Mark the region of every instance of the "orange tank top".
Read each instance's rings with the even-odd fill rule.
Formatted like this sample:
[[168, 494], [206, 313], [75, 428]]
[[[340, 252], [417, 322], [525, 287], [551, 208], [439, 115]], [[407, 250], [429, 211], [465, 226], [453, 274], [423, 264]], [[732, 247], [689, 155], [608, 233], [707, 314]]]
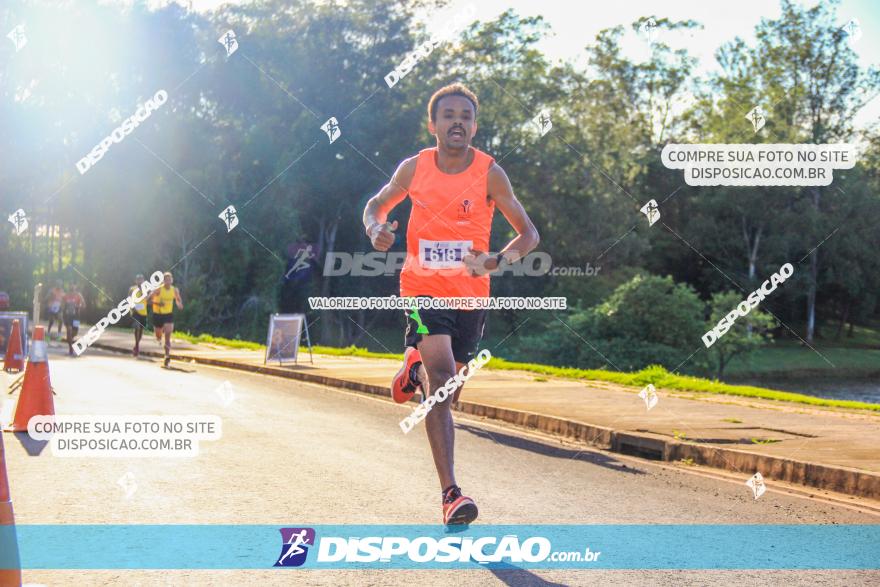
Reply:
[[407, 227], [407, 256], [400, 275], [400, 295], [405, 297], [423, 295], [441, 298], [450, 297], [490, 297], [490, 275], [475, 277], [468, 274], [462, 260], [469, 247], [488, 253], [492, 219], [496, 204], [488, 199], [488, 172], [495, 160], [489, 155], [471, 146], [474, 156], [468, 168], [458, 174], [447, 174], [438, 169], [435, 158], [437, 147], [420, 151], [409, 191], [412, 207]]

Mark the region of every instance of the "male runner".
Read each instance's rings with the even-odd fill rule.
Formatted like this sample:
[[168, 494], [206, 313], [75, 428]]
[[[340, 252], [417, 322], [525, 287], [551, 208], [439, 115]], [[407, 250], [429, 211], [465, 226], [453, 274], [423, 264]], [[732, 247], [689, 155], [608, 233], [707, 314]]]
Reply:
[[79, 293], [77, 284], [72, 284], [70, 292], [66, 293], [63, 298], [63, 322], [66, 328], [66, 334], [70, 357], [75, 355], [72, 344], [74, 339], [78, 333], [80, 322], [80, 311], [85, 305], [84, 297]]
[[53, 322], [57, 321], [58, 327], [57, 339], [60, 341], [63, 321], [61, 314], [62, 306], [65, 294], [62, 283], [59, 279], [46, 297], [47, 307], [48, 324], [47, 333], [50, 341], [52, 337], [52, 330]]
[[[134, 332], [135, 343], [133, 349], [133, 355], [136, 359], [139, 354], [139, 346], [143, 333], [147, 326], [147, 299], [145, 298], [140, 302], [133, 305], [131, 313], [131, 322]], [[137, 274], [135, 278], [135, 283], [129, 290], [128, 296], [131, 296], [137, 292], [140, 292], [140, 287], [145, 280], [143, 274]], [[138, 295], [139, 299], [142, 296]]]
[[164, 331], [165, 340], [164, 349], [165, 353], [164, 366], [168, 367], [170, 360], [171, 336], [173, 329], [173, 309], [175, 302], [178, 309], [182, 310], [183, 306], [178, 288], [173, 286], [173, 275], [169, 272], [164, 272], [164, 284], [152, 292], [151, 297], [153, 308], [153, 322], [157, 344], [162, 344], [162, 332]]
[[[469, 145], [476, 131], [477, 96], [458, 82], [435, 91], [428, 104], [428, 128], [438, 145], [403, 161], [388, 184], [367, 203], [363, 218], [367, 233], [375, 249], [386, 252], [394, 242], [397, 222], [387, 223], [388, 213], [408, 195], [413, 203], [407, 227], [407, 257], [401, 273], [400, 296], [457, 297], [489, 298], [489, 274], [503, 263], [514, 262], [533, 250], [540, 240], [536, 229], [514, 194], [506, 174], [491, 156]], [[423, 399], [441, 387], [474, 356], [483, 333], [487, 310], [419, 309], [419, 314], [428, 334], [419, 334], [417, 321], [407, 312], [404, 364], [392, 382], [392, 395], [396, 402], [407, 402], [421, 387]], [[424, 420], [442, 491], [443, 524], [470, 524], [478, 515], [474, 500], [463, 495], [454, 477], [454, 430], [450, 401], [438, 402]], [[518, 234], [498, 254], [488, 254], [492, 218], [496, 205]], [[454, 392], [453, 401], [457, 401], [462, 387]]]

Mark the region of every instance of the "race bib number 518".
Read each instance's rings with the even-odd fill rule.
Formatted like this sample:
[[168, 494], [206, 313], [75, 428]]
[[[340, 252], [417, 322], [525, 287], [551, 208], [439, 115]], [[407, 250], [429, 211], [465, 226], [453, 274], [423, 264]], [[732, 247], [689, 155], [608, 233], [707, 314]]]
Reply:
[[419, 239], [419, 262], [422, 267], [432, 269], [441, 269], [462, 267], [462, 258], [472, 246], [472, 241], [435, 241]]

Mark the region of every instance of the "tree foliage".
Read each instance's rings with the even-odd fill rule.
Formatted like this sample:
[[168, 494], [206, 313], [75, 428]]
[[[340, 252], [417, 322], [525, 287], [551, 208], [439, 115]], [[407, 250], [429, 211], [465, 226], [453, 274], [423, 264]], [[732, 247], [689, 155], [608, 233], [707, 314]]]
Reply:
[[[402, 159], [433, 143], [426, 129], [425, 105], [434, 89], [453, 80], [466, 82], [481, 98], [475, 146], [491, 153], [506, 170], [556, 266], [602, 266], [598, 277], [503, 277], [493, 281], [493, 295], [565, 295], [575, 311], [557, 316], [535, 314], [521, 340], [540, 340], [540, 352], [570, 366], [615, 366], [627, 370], [655, 363], [697, 371], [721, 359], [699, 349], [708, 299], [714, 305], [748, 292], [787, 261], [797, 264], [794, 277], [762, 304], [802, 336], [843, 337], [846, 326], [878, 320], [880, 216], [880, 138], [869, 129], [854, 128], [853, 119], [880, 84], [878, 71], [862, 69], [836, 23], [836, 3], [809, 8], [784, 0], [779, 18], [761, 20], [753, 42], [737, 39], [718, 48], [719, 74], [699, 79], [691, 55], [666, 43], [664, 33], [700, 26], [655, 16], [659, 38], [643, 62], [626, 57], [620, 46], [627, 25], [606, 29], [585, 47], [586, 69], [571, 62], [551, 62], [537, 47], [550, 31], [544, 20], [505, 12], [491, 22], [472, 23], [456, 41], [440, 44], [391, 89], [382, 78], [429, 36], [414, 15], [439, 4], [408, 2], [269, 0], [222, 6], [216, 13], [190, 13], [175, 3], [151, 10], [143, 2], [51, 7], [14, 0], [0, 8], [0, 21], [7, 32], [27, 16], [31, 46], [17, 53], [5, 44], [0, 81], [2, 212], [25, 208], [31, 227], [21, 236], [0, 230], [0, 288], [10, 293], [15, 307], [29, 307], [33, 285], [59, 277], [84, 284], [91, 319], [121, 300], [134, 274], [172, 269], [187, 306], [176, 323], [184, 329], [261, 341], [269, 312], [284, 311], [306, 294], [287, 278], [299, 242], [315, 244], [310, 293], [325, 295], [388, 295], [397, 291], [397, 277], [323, 277], [324, 253], [369, 251], [360, 221], [363, 205], [384, 184]], [[693, 188], [659, 162], [660, 149], [669, 142], [844, 142], [860, 143], [860, 163], [823, 188]], [[313, 313], [318, 343], [388, 345], [372, 332], [403, 326], [401, 312]], [[83, 176], [75, 163], [158, 89], [167, 89], [170, 100]], [[542, 138], [529, 131], [529, 121], [543, 109], [551, 113], [554, 128]], [[744, 116], [757, 103], [767, 112], [767, 127], [757, 135]], [[493, 228], [493, 251], [507, 243], [513, 233], [499, 213]], [[649, 227], [639, 208], [651, 198], [660, 203], [661, 221]], [[217, 215], [228, 205], [236, 206], [240, 225], [229, 233]], [[492, 327], [512, 332], [525, 316], [504, 311]], [[331, 144], [319, 126], [336, 116], [343, 135]], [[230, 57], [216, 38], [231, 28], [240, 46]], [[719, 350], [729, 355], [743, 338], [731, 332]], [[409, 209], [405, 203], [394, 214], [404, 232]], [[510, 343], [510, 352], [532, 353], [536, 346]]]

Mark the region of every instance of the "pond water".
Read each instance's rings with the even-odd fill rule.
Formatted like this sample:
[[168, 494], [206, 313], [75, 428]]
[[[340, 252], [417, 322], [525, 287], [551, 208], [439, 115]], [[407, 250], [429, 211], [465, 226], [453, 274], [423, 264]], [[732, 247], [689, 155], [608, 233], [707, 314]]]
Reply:
[[731, 383], [749, 385], [794, 392], [830, 399], [850, 400], [880, 404], [880, 378], [874, 379], [816, 378], [801, 377], [797, 378], [753, 378], [731, 381]]

